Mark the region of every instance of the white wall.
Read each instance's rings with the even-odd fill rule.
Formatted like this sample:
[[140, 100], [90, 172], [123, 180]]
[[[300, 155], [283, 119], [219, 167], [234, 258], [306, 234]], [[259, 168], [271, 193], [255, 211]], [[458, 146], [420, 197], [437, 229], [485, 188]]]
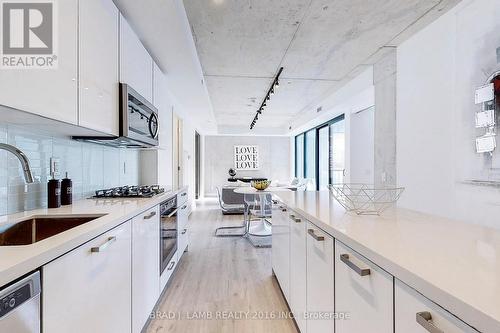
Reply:
[[260, 170], [252, 171], [237, 171], [237, 177], [249, 176], [256, 177], [265, 177], [271, 180], [290, 181], [290, 164], [294, 163], [290, 158], [290, 141], [289, 137], [271, 136], [205, 136], [204, 145], [204, 188], [206, 197], [215, 195], [217, 186], [221, 186], [228, 183], [227, 181], [229, 168], [234, 168], [234, 145], [259, 145], [259, 158]]
[[474, 128], [474, 112], [478, 109], [474, 104], [474, 88], [483, 84], [490, 73], [497, 67], [496, 50], [500, 45], [500, 7], [497, 0], [465, 0], [452, 10], [402, 44], [398, 47], [397, 62], [397, 169], [398, 184], [407, 187], [399, 202], [400, 206], [471, 222], [499, 227], [498, 218], [500, 211], [500, 190], [496, 188], [481, 187], [468, 184], [466, 180], [491, 177], [491, 160], [474, 152], [474, 138], [477, 132]]
[[183, 144], [182, 158], [183, 174], [183, 185], [188, 186], [188, 195], [192, 208], [193, 208], [195, 197], [195, 129], [190, 121], [183, 121], [183, 134], [182, 138]]
[[350, 182], [355, 183], [364, 183], [371, 184], [374, 180], [374, 163], [375, 159], [374, 154], [374, 120], [375, 108], [372, 107], [359, 112], [351, 114], [350, 129], [350, 162]]

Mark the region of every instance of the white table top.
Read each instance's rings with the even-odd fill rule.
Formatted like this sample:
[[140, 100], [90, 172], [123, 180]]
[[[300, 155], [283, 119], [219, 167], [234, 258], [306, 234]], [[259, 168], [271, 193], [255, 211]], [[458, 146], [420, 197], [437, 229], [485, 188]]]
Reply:
[[274, 187], [270, 186], [264, 190], [257, 190], [254, 188], [250, 186], [246, 187], [242, 186], [243, 187], [235, 188], [234, 191], [235, 193], [246, 194], [266, 194], [280, 192], [291, 192], [292, 190], [286, 187]]

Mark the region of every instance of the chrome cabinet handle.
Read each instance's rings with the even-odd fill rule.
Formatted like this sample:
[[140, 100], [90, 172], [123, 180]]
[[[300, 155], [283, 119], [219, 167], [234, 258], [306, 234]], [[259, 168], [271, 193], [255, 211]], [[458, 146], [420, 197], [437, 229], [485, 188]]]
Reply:
[[188, 229], [182, 229], [184, 230], [180, 233], [182, 234], [186, 234], [187, 230]]
[[416, 313], [416, 320], [419, 325], [420, 325], [429, 332], [432, 333], [443, 333], [445, 332], [438, 328], [432, 323], [432, 316], [430, 312], [424, 311], [425, 312], [420, 312]]
[[187, 208], [187, 205], [185, 205], [181, 207], [181, 210], [183, 210]]
[[111, 244], [115, 242], [116, 241], [116, 237], [114, 236], [110, 237], [109, 237], [106, 242], [98, 247], [93, 247], [91, 248], [91, 252], [94, 253], [103, 252]]
[[325, 240], [324, 236], [320, 236], [316, 235], [314, 229], [308, 229], [308, 234], [312, 236], [316, 241], [323, 241]]
[[175, 264], [175, 261], [172, 261], [167, 269], [168, 270], [172, 270]]
[[156, 211], [152, 211], [151, 213], [143, 217], [145, 219], [150, 219], [156, 215]]
[[295, 218], [297, 217], [293, 214], [289, 215], [289, 218], [293, 220], [294, 222], [299, 223], [301, 222], [301, 219], [299, 218]]
[[363, 269], [354, 264], [353, 262], [349, 260], [349, 255], [347, 254], [341, 254], [340, 257], [341, 261], [345, 263], [346, 265], [352, 269], [358, 274], [361, 276], [365, 276], [370, 275], [371, 271], [367, 268]]
[[188, 193], [185, 192], [181, 193], [181, 196], [186, 196], [187, 194]]
[[282, 213], [283, 212], [287, 212], [287, 209], [285, 208], [281, 208]]

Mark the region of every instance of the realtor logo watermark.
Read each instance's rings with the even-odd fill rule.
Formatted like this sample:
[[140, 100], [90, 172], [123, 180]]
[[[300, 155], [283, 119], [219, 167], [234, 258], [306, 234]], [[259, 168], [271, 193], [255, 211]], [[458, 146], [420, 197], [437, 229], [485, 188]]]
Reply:
[[13, 0], [0, 0], [1, 8], [1, 20], [2, 18], [1, 30], [2, 45], [0, 68], [5, 69], [52, 69], [57, 68], [57, 22], [56, 3], [52, 0], [33, 0], [29, 1]]

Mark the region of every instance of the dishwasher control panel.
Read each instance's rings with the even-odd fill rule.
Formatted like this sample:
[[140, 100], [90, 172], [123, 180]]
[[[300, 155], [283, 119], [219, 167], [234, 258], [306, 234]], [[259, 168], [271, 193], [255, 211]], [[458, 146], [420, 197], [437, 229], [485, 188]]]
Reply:
[[4, 316], [11, 311], [28, 300], [32, 297], [30, 284], [28, 283], [9, 294], [4, 296], [0, 299], [0, 318]]
[[36, 296], [40, 294], [41, 290], [40, 281], [40, 276], [39, 272], [35, 272], [29, 276], [22, 279], [0, 290], [0, 320], [14, 310], [26, 302], [30, 300]]

